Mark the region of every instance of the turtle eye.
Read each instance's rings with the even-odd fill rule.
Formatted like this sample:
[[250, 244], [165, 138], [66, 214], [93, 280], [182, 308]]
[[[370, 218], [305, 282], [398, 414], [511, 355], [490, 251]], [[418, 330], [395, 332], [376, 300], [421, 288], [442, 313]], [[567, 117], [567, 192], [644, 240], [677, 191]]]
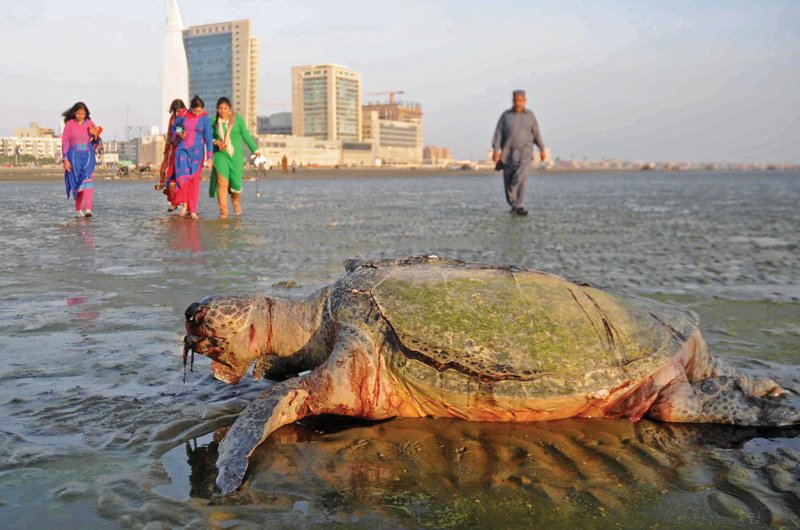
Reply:
[[196, 302], [189, 305], [185, 311], [185, 315], [186, 321], [196, 324], [201, 324], [203, 321], [208, 311], [208, 306], [201, 303]]

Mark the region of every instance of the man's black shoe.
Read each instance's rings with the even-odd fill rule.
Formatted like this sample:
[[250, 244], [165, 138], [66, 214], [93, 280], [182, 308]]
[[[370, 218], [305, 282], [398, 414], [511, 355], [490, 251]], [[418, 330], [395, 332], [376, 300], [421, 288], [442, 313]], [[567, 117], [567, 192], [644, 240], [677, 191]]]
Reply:
[[528, 211], [521, 207], [520, 208], [516, 208], [516, 209], [515, 213], [519, 216], [526, 216], [528, 215]]

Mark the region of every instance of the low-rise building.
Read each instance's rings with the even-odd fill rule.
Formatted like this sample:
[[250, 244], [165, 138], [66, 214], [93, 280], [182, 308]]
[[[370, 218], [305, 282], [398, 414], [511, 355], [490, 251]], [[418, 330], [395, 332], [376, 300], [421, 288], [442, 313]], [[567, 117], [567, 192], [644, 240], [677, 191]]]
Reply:
[[341, 157], [341, 164], [344, 166], [368, 166], [380, 165], [379, 159], [376, 164], [376, 157], [373, 142], [342, 142]]
[[362, 111], [365, 116], [373, 111], [378, 112], [379, 118], [389, 120], [422, 123], [423, 112], [419, 103], [406, 101], [395, 101], [391, 94], [389, 102], [369, 102], [362, 107]]
[[441, 166], [445, 167], [453, 164], [453, 159], [452, 154], [449, 148], [430, 145], [423, 148], [423, 163], [428, 165]]
[[106, 144], [107, 151], [118, 153], [118, 159], [121, 161], [130, 161], [134, 163], [138, 163], [138, 139], [132, 139], [125, 141], [114, 141], [110, 143], [113, 147], [109, 150], [109, 144]]
[[275, 113], [268, 116], [258, 116], [258, 126], [257, 130], [258, 134], [267, 134], [288, 135], [292, 134], [292, 112], [281, 112], [279, 113]]
[[153, 167], [160, 167], [163, 160], [163, 154], [166, 140], [164, 135], [151, 135], [138, 138], [136, 146], [137, 154], [136, 164]]
[[29, 127], [14, 129], [14, 136], [0, 138], [0, 156], [6, 157], [23, 156], [41, 160], [57, 160], [62, 157], [61, 148], [61, 138], [55, 134], [53, 129], [41, 127], [37, 122], [30, 122]]
[[98, 163], [104, 166], [110, 166], [115, 167], [119, 162], [119, 153], [108, 153], [104, 152], [98, 159]]
[[30, 156], [37, 159], [50, 160], [58, 160], [62, 158], [61, 145], [61, 137], [26, 137], [14, 136], [0, 138], [0, 156], [12, 157], [18, 154], [21, 156]]
[[37, 122], [30, 122], [29, 127], [14, 129], [14, 137], [27, 138], [52, 138], [56, 136], [54, 129], [41, 127]]
[[290, 165], [293, 161], [297, 166], [320, 166], [333, 167], [341, 164], [342, 152], [342, 141], [328, 141], [311, 137], [284, 135], [258, 135], [257, 139], [260, 153], [272, 161], [272, 165], [278, 165], [285, 154]]
[[423, 160], [422, 135], [422, 124], [417, 121], [405, 121], [380, 118], [379, 111], [373, 110], [363, 117], [365, 122], [370, 122], [364, 127], [365, 141], [372, 141], [374, 157], [381, 160], [382, 165], [421, 165]]
[[422, 110], [418, 103], [402, 101], [395, 101], [391, 92], [389, 102], [370, 102], [362, 107], [363, 121], [363, 128], [362, 135], [365, 141], [371, 141], [374, 146], [374, 155], [384, 165], [415, 166], [423, 163]]

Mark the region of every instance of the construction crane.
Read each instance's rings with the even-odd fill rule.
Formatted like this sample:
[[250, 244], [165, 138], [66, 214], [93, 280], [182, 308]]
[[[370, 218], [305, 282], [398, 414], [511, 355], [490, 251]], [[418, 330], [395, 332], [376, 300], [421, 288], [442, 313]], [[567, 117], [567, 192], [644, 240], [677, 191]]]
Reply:
[[398, 95], [406, 93], [402, 90], [391, 90], [393, 91], [374, 92], [366, 93], [363, 95], [372, 96], [378, 96], [389, 95], [389, 105], [394, 104], [395, 100], [395, 95]]

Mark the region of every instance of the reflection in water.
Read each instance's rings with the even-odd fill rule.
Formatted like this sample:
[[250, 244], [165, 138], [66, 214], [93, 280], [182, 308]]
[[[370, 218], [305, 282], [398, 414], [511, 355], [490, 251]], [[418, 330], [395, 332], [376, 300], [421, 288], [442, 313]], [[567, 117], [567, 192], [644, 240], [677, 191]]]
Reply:
[[172, 250], [185, 251], [189, 251], [193, 253], [200, 253], [202, 250], [200, 235], [200, 224], [198, 221], [176, 216], [171, 216], [166, 228], [168, 245]]
[[100, 315], [100, 311], [94, 310], [82, 310], [81, 306], [87, 303], [89, 299], [88, 297], [73, 297], [65, 299], [67, 306], [72, 307], [77, 307], [78, 311], [77, 314], [79, 318], [84, 320], [91, 321], [96, 319]]
[[191, 497], [204, 498], [208, 499], [214, 494], [215, 482], [217, 471], [216, 462], [217, 456], [218, 442], [212, 441], [207, 444], [198, 445], [197, 439], [185, 442], [185, 449], [188, 463], [191, 471], [189, 476], [190, 490], [189, 494]]
[[91, 251], [95, 251], [95, 246], [90, 221], [87, 219], [80, 219], [76, 221], [77, 223], [77, 232], [81, 247], [86, 250]]
[[[482, 423], [453, 420], [401, 419], [372, 425], [341, 418], [318, 418], [281, 428], [253, 454], [247, 480], [235, 498], [212, 500], [214, 517], [263, 522], [265, 510], [276, 524], [285, 516], [296, 522], [300, 509], [303, 522], [352, 523], [393, 520], [403, 527], [509, 527], [524, 521], [544, 524], [632, 524], [650, 522], [708, 524], [735, 518], [769, 524], [800, 524], [800, 428], [766, 430], [707, 425], [688, 425], [581, 419], [525, 424]], [[212, 499], [217, 443], [225, 431], [218, 431], [208, 444], [187, 443], [185, 448], [188, 458], [191, 496]], [[686, 506], [685, 491], [697, 492], [700, 502]], [[684, 507], [681, 514], [675, 514], [673, 502], [680, 497]]]

